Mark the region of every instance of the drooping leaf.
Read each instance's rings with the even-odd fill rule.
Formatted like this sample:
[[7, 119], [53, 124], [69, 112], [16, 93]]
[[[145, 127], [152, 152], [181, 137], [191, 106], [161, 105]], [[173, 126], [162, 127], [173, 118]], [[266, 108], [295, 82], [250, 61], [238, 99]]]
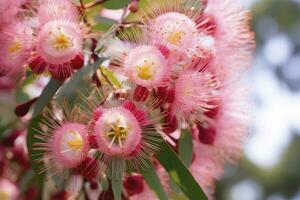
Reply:
[[113, 83], [113, 86], [117, 88], [121, 88], [122, 85], [121, 84], [117, 78], [115, 76], [112, 71], [111, 71], [107, 68], [101, 67], [101, 68], [103, 75], [105, 75], [108, 80], [108, 82], [109, 80], [112, 85]]
[[77, 90], [81, 88], [81, 87], [85, 85], [84, 83], [85, 83], [84, 77], [95, 72], [99, 67], [101, 64], [105, 59], [106, 58], [99, 58], [96, 62], [90, 65], [86, 66], [74, 74], [70, 80], [62, 86], [61, 90], [60, 90], [57, 95], [57, 99], [60, 103], [64, 98], [73, 99], [75, 98], [77, 94]]
[[105, 1], [102, 5], [106, 8], [111, 9], [118, 9], [123, 8], [129, 4], [130, 2], [130, 0], [109, 0]]
[[111, 181], [114, 198], [116, 200], [121, 200], [122, 192], [122, 180], [125, 163], [124, 159], [116, 158], [114, 158], [112, 163], [111, 176]]
[[158, 159], [160, 163], [165, 169], [169, 174], [170, 177], [182, 191], [190, 200], [206, 200], [208, 199], [202, 189], [196, 181], [192, 175], [183, 163], [183, 161], [179, 158], [174, 150], [164, 141], [161, 146], [161, 151], [156, 154], [156, 158]]
[[179, 142], [179, 155], [181, 158], [186, 167], [187, 167], [191, 164], [193, 155], [193, 148], [192, 135], [187, 129], [183, 129], [185, 130], [182, 130], [181, 135]]
[[145, 180], [152, 190], [156, 193], [157, 197], [161, 200], [168, 200], [167, 194], [165, 192], [158, 176], [152, 163], [149, 163], [147, 169], [143, 170], [141, 172]]
[[110, 29], [113, 25], [118, 23], [118, 21], [101, 16], [97, 15], [94, 19], [95, 19], [96, 23], [93, 27], [93, 30], [96, 31], [106, 31]]
[[110, 28], [109, 30], [108, 30], [103, 34], [101, 39], [99, 40], [98, 41], [97, 47], [96, 47], [95, 51], [97, 52], [101, 50], [106, 42], [112, 38], [113, 38], [114, 34], [117, 30], [119, 28], [119, 24], [113, 24]]
[[51, 79], [42, 92], [40, 96], [36, 102], [34, 106], [33, 117], [36, 117], [52, 99], [52, 98], [56, 93], [59, 88], [60, 88], [63, 83], [62, 81], [54, 80], [56, 79]]
[[43, 187], [44, 177], [46, 175], [42, 173], [42, 174], [38, 172], [39, 168], [41, 167], [41, 163], [37, 163], [35, 160], [39, 157], [42, 152], [37, 150], [33, 148], [33, 144], [39, 141], [33, 136], [36, 134], [36, 130], [38, 130], [40, 129], [39, 125], [43, 117], [41, 114], [39, 114], [33, 118], [32, 119], [28, 130], [27, 137], [27, 146], [30, 160], [32, 168], [35, 173], [35, 176], [39, 186], [41, 190]]

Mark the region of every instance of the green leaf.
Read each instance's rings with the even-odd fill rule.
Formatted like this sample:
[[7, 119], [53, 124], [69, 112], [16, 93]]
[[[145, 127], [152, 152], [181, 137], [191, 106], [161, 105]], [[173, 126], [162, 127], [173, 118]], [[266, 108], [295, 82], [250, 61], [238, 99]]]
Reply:
[[42, 93], [35, 104], [34, 107], [33, 117], [35, 117], [40, 113], [41, 113], [44, 108], [52, 99], [52, 98], [63, 83], [62, 81], [58, 81], [58, 80], [51, 79], [42, 92]]
[[94, 18], [97, 23], [93, 26], [93, 31], [106, 31], [110, 29], [113, 25], [118, 23], [118, 21], [111, 19], [101, 16], [98, 15]]
[[114, 198], [116, 200], [121, 200], [122, 192], [122, 179], [125, 163], [124, 159], [120, 158], [113, 158], [112, 164], [111, 175], [111, 179], [112, 187]]
[[189, 171], [185, 166], [180, 158], [177, 156], [175, 151], [164, 141], [163, 140], [161, 147], [161, 151], [156, 154], [156, 157], [169, 174], [170, 177], [182, 191], [190, 200], [206, 200], [208, 199], [203, 191], [192, 175]]
[[110, 40], [115, 34], [115, 33], [119, 27], [119, 25], [117, 24], [115, 24], [111, 26], [109, 30], [108, 30], [102, 35], [101, 39], [98, 40], [98, 42], [97, 46], [95, 50], [97, 52], [101, 50], [106, 42]]
[[186, 167], [190, 167], [188, 166], [192, 163], [193, 149], [192, 135], [187, 129], [183, 129], [185, 130], [182, 130], [181, 135], [179, 142], [179, 154], [182, 160]]
[[41, 190], [43, 188], [44, 178], [45, 174], [43, 172], [42, 174], [38, 173], [41, 163], [38, 163], [34, 160], [38, 158], [38, 156], [43, 152], [34, 149], [33, 146], [34, 142], [35, 143], [40, 141], [33, 136], [36, 134], [36, 130], [38, 130], [40, 129], [39, 125], [43, 117], [41, 114], [39, 114], [32, 119], [30, 124], [29, 127], [27, 135], [27, 146], [30, 160], [33, 171], [34, 169], [36, 179]]
[[154, 191], [160, 200], [168, 200], [167, 194], [165, 192], [158, 176], [152, 163], [147, 164], [149, 165], [147, 169], [143, 170], [141, 172], [145, 180], [153, 191]]
[[106, 2], [102, 4], [105, 8], [112, 9], [119, 9], [127, 6], [130, 2], [130, 0], [107, 0]]
[[111, 72], [108, 68], [102, 67], [101, 68], [102, 72], [107, 78], [110, 82], [111, 83], [112, 83], [114, 87], [119, 88], [123, 87], [122, 86], [122, 85], [119, 81], [115, 76], [112, 71]]
[[92, 64], [84, 67], [73, 75], [71, 79], [66, 83], [63, 86], [57, 95], [57, 100], [60, 102], [65, 99], [64, 98], [68, 97], [69, 101], [70, 100], [75, 98], [77, 94], [77, 90], [81, 88], [81, 87], [85, 85], [84, 83], [85, 83], [84, 77], [87, 75], [94, 73], [105, 59], [106, 58], [101, 58]]

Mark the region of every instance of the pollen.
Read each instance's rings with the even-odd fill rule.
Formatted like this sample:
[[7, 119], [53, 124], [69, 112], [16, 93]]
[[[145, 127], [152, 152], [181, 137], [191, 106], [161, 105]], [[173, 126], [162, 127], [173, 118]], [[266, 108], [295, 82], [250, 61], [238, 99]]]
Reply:
[[22, 46], [21, 42], [16, 40], [16, 41], [13, 42], [12, 45], [10, 45], [8, 49], [9, 53], [15, 53], [21, 50]]
[[57, 35], [54, 39], [53, 44], [54, 48], [56, 48], [58, 50], [63, 50], [69, 48], [71, 46], [71, 42], [69, 37], [65, 34], [63, 33], [61, 33]]
[[181, 44], [184, 34], [184, 32], [182, 31], [177, 31], [170, 33], [167, 39], [169, 43], [174, 44], [172, 45], [177, 45], [177, 46]]
[[9, 199], [9, 195], [6, 193], [8, 192], [0, 191], [0, 199], [3, 200], [8, 200]]
[[120, 119], [118, 119], [115, 123], [111, 124], [110, 123], [111, 128], [109, 132], [107, 134], [108, 137], [111, 138], [111, 142], [110, 146], [115, 143], [120, 144], [118, 145], [122, 146], [122, 141], [127, 138], [128, 134], [128, 128], [125, 126], [121, 124]]
[[74, 151], [78, 151], [82, 149], [83, 145], [83, 140], [80, 134], [74, 131], [70, 131], [69, 134], [71, 135], [72, 139], [68, 140], [67, 143], [68, 147], [72, 150]]
[[137, 66], [138, 76], [140, 78], [144, 80], [152, 80], [154, 75], [153, 67], [154, 66], [148, 63], [146, 61], [145, 64], [141, 66]]

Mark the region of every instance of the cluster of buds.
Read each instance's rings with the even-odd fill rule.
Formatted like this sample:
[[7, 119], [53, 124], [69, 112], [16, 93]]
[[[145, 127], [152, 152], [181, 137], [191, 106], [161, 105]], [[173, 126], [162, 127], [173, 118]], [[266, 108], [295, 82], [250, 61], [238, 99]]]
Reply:
[[[249, 106], [247, 90], [242, 79], [250, 64], [252, 52], [255, 48], [254, 35], [250, 30], [250, 13], [234, 0], [167, 0], [147, 1], [145, 11], [138, 10], [138, 1], [134, 0], [130, 5], [130, 10], [134, 11], [139, 23], [123, 24], [105, 44], [100, 53], [93, 52], [92, 56], [82, 54], [85, 41], [85, 37], [79, 12], [74, 3], [68, 0], [42, 0], [35, 6], [34, 17], [28, 18], [16, 13], [23, 12], [19, 7], [27, 3], [20, 1], [8, 1], [4, 3], [9, 13], [0, 22], [0, 87], [2, 79], [10, 77], [15, 78], [17, 73], [21, 78], [27, 65], [35, 74], [48, 73], [56, 80], [65, 80], [84, 65], [84, 57], [90, 57], [94, 60], [105, 55], [109, 61], [107, 69], [123, 81], [117, 88], [107, 79], [108, 84], [96, 84], [88, 95], [82, 94], [78, 104], [73, 105], [52, 103], [44, 113], [39, 129], [34, 136], [39, 141], [33, 144], [34, 150], [40, 152], [35, 160], [40, 166], [40, 173], [46, 172], [47, 177], [57, 176], [65, 178], [67, 185], [61, 196], [77, 195], [72, 191], [80, 191], [84, 182], [90, 183], [88, 189], [99, 198], [114, 199], [110, 182], [115, 173], [124, 173], [122, 197], [129, 200], [142, 199], [158, 199], [140, 175], [140, 169], [146, 169], [149, 162], [155, 163], [155, 168], [167, 193], [172, 194], [169, 178], [163, 168], [155, 159], [155, 154], [161, 149], [160, 145], [162, 140], [166, 141], [177, 151], [182, 132], [190, 132], [193, 146], [193, 158], [187, 167], [208, 196], [212, 197], [214, 190], [214, 181], [222, 177], [224, 165], [229, 162], [235, 162], [240, 156], [249, 123]], [[103, 190], [98, 184], [104, 180], [109, 183], [108, 190]]]

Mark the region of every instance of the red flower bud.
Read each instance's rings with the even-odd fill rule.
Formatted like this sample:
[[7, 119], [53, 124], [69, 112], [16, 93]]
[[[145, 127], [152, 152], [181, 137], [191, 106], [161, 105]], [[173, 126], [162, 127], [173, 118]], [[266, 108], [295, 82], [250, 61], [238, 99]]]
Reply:
[[81, 54], [77, 54], [79, 55], [76, 55], [74, 59], [71, 60], [71, 64], [73, 68], [74, 69], [78, 69], [82, 68], [82, 67], [84, 64], [84, 56]]
[[131, 0], [133, 1], [129, 4], [129, 8], [130, 12], [135, 13], [137, 12], [139, 8], [138, 4], [138, 0]]
[[94, 135], [90, 135], [88, 136], [89, 144], [90, 148], [93, 149], [97, 149], [98, 147], [97, 141], [96, 140], [96, 136]]
[[127, 177], [123, 183], [123, 186], [127, 192], [130, 196], [143, 192], [144, 188], [143, 177], [140, 175], [134, 175]]
[[55, 195], [51, 197], [51, 200], [68, 200], [68, 193], [66, 191], [62, 191], [55, 194]]
[[199, 133], [198, 137], [200, 142], [207, 145], [213, 145], [213, 144], [215, 140], [216, 134], [216, 130], [213, 126], [209, 126], [209, 125], [206, 127], [202, 126], [201, 124], [197, 124], [197, 126]]
[[29, 66], [34, 73], [38, 73], [39, 74], [44, 72], [46, 68], [47, 65], [43, 59], [39, 56], [33, 59], [33, 60], [29, 62]]
[[164, 118], [164, 123], [162, 131], [167, 134], [170, 134], [177, 130], [178, 126], [178, 121], [174, 113], [173, 113], [169, 111], [168, 111], [165, 117]]
[[75, 169], [75, 173], [82, 175], [82, 176], [88, 180], [92, 180], [93, 179], [97, 176], [99, 171], [99, 167], [97, 162], [94, 158], [90, 157], [88, 157]]
[[30, 107], [38, 100], [38, 97], [37, 97], [35, 98], [34, 98], [22, 104], [17, 105], [15, 109], [15, 113], [18, 117], [22, 117], [26, 115], [29, 111]]
[[136, 100], [138, 102], [144, 102], [147, 98], [149, 94], [149, 90], [146, 88], [138, 85], [135, 89], [133, 97], [135, 101]]

